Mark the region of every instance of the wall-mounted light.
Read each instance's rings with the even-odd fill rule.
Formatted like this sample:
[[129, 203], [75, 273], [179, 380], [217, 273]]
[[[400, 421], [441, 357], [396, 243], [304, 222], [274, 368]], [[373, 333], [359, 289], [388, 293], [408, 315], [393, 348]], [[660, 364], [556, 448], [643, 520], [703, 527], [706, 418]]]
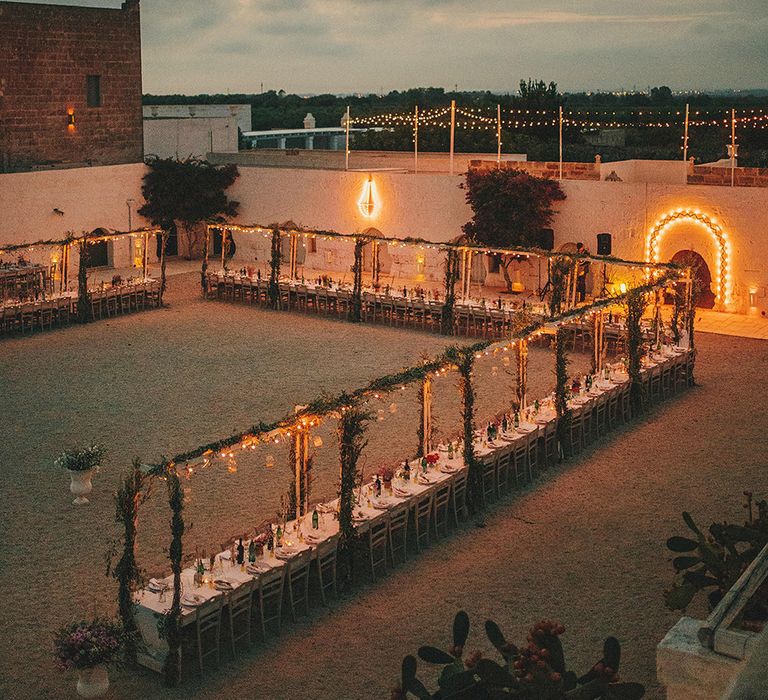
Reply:
[[377, 204], [375, 194], [375, 184], [370, 174], [364, 185], [358, 204], [359, 209], [364, 217], [369, 218], [375, 218], [377, 211]]
[[67, 128], [70, 132], [75, 130], [75, 115], [73, 109], [69, 109], [67, 113]]
[[752, 309], [757, 306], [757, 293], [758, 291], [756, 287], [749, 288], [749, 305]]

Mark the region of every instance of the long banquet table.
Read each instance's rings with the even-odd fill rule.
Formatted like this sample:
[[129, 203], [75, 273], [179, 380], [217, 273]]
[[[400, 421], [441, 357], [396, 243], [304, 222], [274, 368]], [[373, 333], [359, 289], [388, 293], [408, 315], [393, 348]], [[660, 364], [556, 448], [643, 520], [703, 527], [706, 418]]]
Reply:
[[[401, 470], [392, 483], [391, 492], [381, 498], [374, 498], [370, 482], [357, 492], [353, 513], [353, 524], [358, 533], [365, 534], [374, 524], [389, 520], [391, 515], [406, 507], [415, 518], [417, 507], [429, 498], [433, 504], [437, 491], [448, 488], [454, 508], [461, 509], [463, 504], [455, 501], [464, 494], [468, 471], [459, 445], [450, 459], [446, 445], [439, 445], [437, 451], [438, 461], [424, 472], [413, 466], [410, 480], [404, 481]], [[267, 578], [284, 575], [292, 559], [306, 551], [315, 559], [323, 548], [334, 547], [340, 530], [336, 515], [339, 503], [337, 499], [316, 506], [320, 516], [319, 528], [313, 530], [309, 516], [286, 523], [283, 548], [258, 556], [253, 573], [231, 561], [229, 550], [216, 554], [214, 572], [207, 572], [209, 577], [227, 579], [234, 589], [251, 582], [257, 587]], [[530, 460], [531, 447], [541, 455], [545, 436], [553, 434], [557, 419], [554, 408], [554, 399], [551, 394], [541, 402], [537, 411], [530, 406], [517, 429], [510, 425], [490, 442], [484, 429], [476, 433], [474, 449], [485, 479], [489, 477], [500, 483], [500, 475], [494, 471], [511, 455], [523, 453]], [[144, 650], [139, 655], [139, 662], [160, 673], [169, 649], [158, 633], [158, 622], [171, 607], [173, 577], [159, 580], [168, 590], [160, 592], [146, 588], [135, 593], [135, 618], [144, 642]], [[590, 391], [583, 389], [569, 400], [569, 407], [576, 416], [589, 414], [602, 403], [607, 403], [628, 395], [629, 378], [619, 365], [614, 365], [607, 377], [597, 378]], [[642, 375], [650, 390], [656, 377], [689, 371], [694, 352], [681, 348], [666, 347], [644, 361]], [[182, 570], [182, 626], [194, 624], [199, 605], [216, 597], [230, 595], [206, 584], [194, 586], [194, 569], [189, 567]], [[533, 463], [527, 463], [528, 479], [533, 477]], [[197, 604], [188, 597], [191, 593], [199, 598]], [[249, 540], [243, 542], [247, 551]]]
[[[403, 288], [391, 287], [386, 291], [365, 287], [362, 294], [362, 316], [364, 321], [387, 323], [391, 325], [418, 327], [436, 331], [440, 330], [443, 311], [443, 300], [427, 293], [411, 290], [410, 295]], [[542, 315], [547, 311], [541, 302], [499, 300], [495, 302], [474, 299], [456, 300], [454, 308], [454, 329], [459, 334], [487, 337], [504, 337], [511, 332], [515, 317], [523, 310]], [[321, 284], [314, 282], [282, 279], [278, 282], [281, 305], [288, 310], [343, 315], [348, 311], [352, 292], [347, 286], [336, 282]], [[268, 279], [220, 271], [206, 273], [207, 297], [265, 305], [269, 304]]]
[[[0, 305], [0, 335], [31, 332], [69, 324], [77, 316], [78, 294], [72, 290], [42, 298], [8, 302]], [[140, 280], [130, 280], [118, 285], [99, 287], [89, 290], [91, 308], [94, 318], [100, 318], [133, 312], [159, 305], [159, 281], [149, 278]]]

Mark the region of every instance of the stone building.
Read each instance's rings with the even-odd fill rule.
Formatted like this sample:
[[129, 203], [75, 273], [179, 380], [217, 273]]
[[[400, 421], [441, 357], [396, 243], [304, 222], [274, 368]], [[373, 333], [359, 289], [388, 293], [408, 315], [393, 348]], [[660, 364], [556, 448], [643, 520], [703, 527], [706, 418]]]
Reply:
[[139, 162], [143, 160], [141, 46], [139, 0], [125, 0], [120, 8], [75, 7], [0, 1], [0, 165], [0, 172], [5, 172], [74, 165], [100, 165]]

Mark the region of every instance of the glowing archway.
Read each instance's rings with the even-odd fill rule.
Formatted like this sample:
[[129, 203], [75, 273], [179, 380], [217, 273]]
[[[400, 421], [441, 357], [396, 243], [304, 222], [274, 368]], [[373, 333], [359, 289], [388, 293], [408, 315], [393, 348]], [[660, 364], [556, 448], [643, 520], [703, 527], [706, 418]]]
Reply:
[[692, 209], [678, 209], [665, 213], [649, 230], [646, 240], [646, 259], [651, 262], [659, 262], [659, 246], [660, 240], [674, 224], [684, 222], [695, 223], [707, 229], [715, 240], [718, 247], [716, 283], [716, 300], [725, 305], [731, 304], [732, 298], [732, 293], [730, 257], [730, 246], [726, 232], [722, 229], [715, 219]]

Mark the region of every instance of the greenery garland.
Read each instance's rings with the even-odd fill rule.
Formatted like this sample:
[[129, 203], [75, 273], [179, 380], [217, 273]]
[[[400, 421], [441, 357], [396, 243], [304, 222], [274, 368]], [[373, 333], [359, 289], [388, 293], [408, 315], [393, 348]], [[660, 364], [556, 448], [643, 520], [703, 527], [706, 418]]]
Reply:
[[182, 514], [183, 510], [183, 494], [178, 475], [170, 468], [167, 472], [167, 489], [169, 504], [172, 512], [171, 525], [172, 540], [169, 550], [169, 555], [173, 577], [173, 597], [171, 607], [165, 618], [164, 625], [164, 636], [169, 648], [164, 667], [164, 674], [165, 682], [168, 687], [176, 687], [180, 681], [181, 668], [180, 659], [181, 637], [181, 579], [183, 548], [183, 538], [185, 527]]
[[[419, 237], [409, 236], [401, 238], [360, 233], [342, 233], [332, 230], [313, 229], [300, 227], [278, 228], [281, 232], [340, 239], [353, 240], [361, 239], [366, 243], [376, 241], [398, 245], [410, 245], [443, 250], [468, 250], [479, 253], [516, 254], [548, 258], [563, 257], [573, 261], [583, 260], [655, 270], [681, 270], [681, 266], [676, 263], [666, 263], [628, 260], [613, 256], [602, 256], [576, 252], [552, 251], [537, 247], [519, 246], [496, 247], [468, 242], [455, 243], [447, 242], [437, 242]], [[274, 226], [227, 224], [216, 224], [230, 231], [248, 233], [263, 233], [274, 228]]]
[[568, 405], [569, 379], [568, 375], [567, 340], [565, 327], [559, 326], [554, 336], [555, 354], [555, 373], [556, 377], [555, 400], [555, 406], [557, 418], [556, 432], [561, 454], [566, 457], [570, 457], [571, 451], [570, 437], [572, 413]]
[[640, 374], [642, 356], [643, 340], [641, 325], [641, 319], [648, 305], [646, 293], [638, 288], [629, 292], [625, 301], [627, 316], [626, 341], [627, 339], [628, 365], [627, 369], [631, 383], [630, 388], [630, 403], [634, 412], [638, 412], [642, 409], [644, 396], [644, 385]]
[[444, 289], [445, 299], [441, 312], [441, 335], [453, 335], [454, 329], [455, 287], [459, 274], [459, 251], [453, 248], [448, 250], [445, 265]]
[[127, 651], [131, 658], [135, 657], [138, 632], [133, 613], [133, 593], [142, 586], [143, 576], [137, 564], [136, 555], [136, 543], [139, 506], [149, 497], [150, 489], [144, 490], [149, 478], [142, 473], [139, 459], [135, 459], [130, 473], [126, 475], [114, 496], [116, 510], [115, 521], [123, 526], [122, 542], [123, 546], [122, 553], [116, 565], [112, 569], [111, 565], [113, 552], [108, 556], [107, 575], [112, 575], [118, 582], [118, 595], [119, 613], [126, 636]]
[[[284, 417], [271, 423], [259, 422], [248, 429], [178, 454], [166, 461], [145, 465], [145, 470], [156, 475], [163, 475], [169, 464], [183, 464], [207, 454], [221, 451], [253, 438], [257, 439], [281, 429], [292, 430], [302, 419], [328, 415], [362, 403], [379, 393], [393, 392], [413, 383], [422, 381], [425, 376], [456, 365], [454, 354], [457, 350], [449, 350], [434, 359], [373, 380], [368, 385], [351, 392], [343, 392], [335, 396], [324, 394], [309, 403], [300, 412], [292, 411]], [[464, 347], [460, 350], [471, 355], [485, 351], [493, 345], [503, 345], [529, 336], [547, 325], [544, 321], [535, 320], [503, 341], [484, 340]], [[600, 300], [589, 305], [570, 309], [551, 319], [549, 323], [565, 323], [593, 311], [616, 305], [627, 297], [627, 293]], [[678, 273], [671, 272], [666, 276], [636, 289], [645, 293], [678, 277]]]
[[66, 246], [77, 243], [78, 244], [87, 239], [91, 244], [106, 240], [129, 235], [134, 237], [138, 234], [148, 234], [155, 235], [160, 233], [160, 229], [156, 227], [147, 227], [130, 231], [110, 231], [105, 235], [96, 236], [91, 233], [84, 233], [80, 236], [75, 236], [69, 232], [66, 237], [59, 239], [47, 239], [15, 244], [2, 245], [0, 248], [0, 255], [11, 253], [20, 250], [24, 250], [36, 247], [53, 247]]
[[368, 442], [364, 437], [368, 424], [373, 416], [370, 411], [355, 407], [342, 412], [337, 429], [340, 459], [339, 506], [338, 516], [340, 536], [339, 543], [339, 557], [343, 567], [341, 577], [342, 583], [348, 587], [353, 583], [354, 547], [357, 535], [353, 524], [354, 491], [358, 480], [357, 461]]
[[268, 289], [270, 304], [271, 308], [277, 310], [279, 307], [280, 298], [279, 291], [279, 280], [281, 265], [281, 234], [279, 228], [273, 228], [271, 240], [270, 275]]
[[354, 277], [353, 282], [353, 288], [350, 299], [348, 317], [350, 322], [361, 322], [362, 318], [362, 285], [363, 263], [363, 250], [367, 240], [361, 238], [355, 239], [354, 252], [354, 261], [352, 269]]

